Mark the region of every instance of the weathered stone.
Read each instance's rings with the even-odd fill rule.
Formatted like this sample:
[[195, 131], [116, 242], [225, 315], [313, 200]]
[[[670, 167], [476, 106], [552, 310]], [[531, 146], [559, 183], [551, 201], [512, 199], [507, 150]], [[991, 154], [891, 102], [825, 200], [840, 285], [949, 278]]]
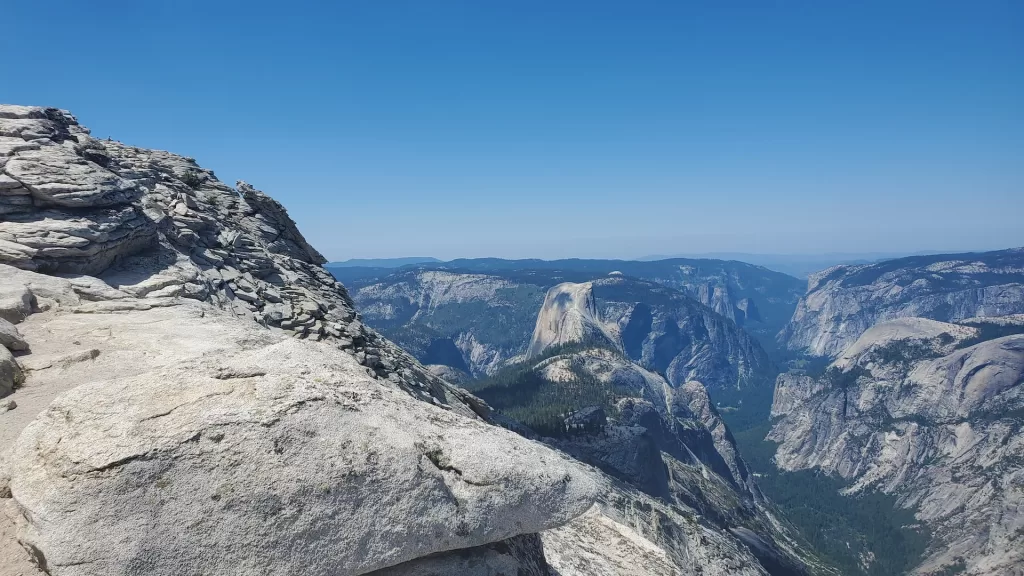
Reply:
[[145, 565], [148, 574], [251, 572], [322, 574], [357, 574], [442, 551], [472, 547], [557, 526], [588, 509], [597, 489], [587, 472], [559, 454], [502, 429], [424, 404], [369, 379], [347, 354], [327, 346], [287, 341], [230, 358], [168, 368], [122, 380], [83, 385], [61, 396], [24, 431], [10, 458], [12, 495], [24, 512], [22, 539], [36, 550], [54, 576], [130, 573]]
[[7, 163], [4, 169], [7, 174], [23, 184], [39, 201], [58, 206], [79, 208], [84, 207], [105, 207], [133, 202], [142, 194], [134, 184], [62, 147], [51, 146], [35, 150], [21, 152]]
[[543, 545], [538, 535], [532, 534], [512, 538], [478, 547], [440, 553], [367, 574], [368, 576], [552, 576], [545, 559]]
[[155, 225], [134, 207], [97, 210], [85, 216], [54, 210], [15, 215], [0, 224], [0, 241], [7, 242], [23, 247], [22, 256], [16, 253], [10, 258], [0, 249], [0, 263], [48, 272], [96, 274], [106, 269], [117, 258], [132, 254], [152, 245], [156, 238]]
[[[32, 312], [35, 300], [29, 288], [19, 283], [0, 283], [0, 318], [13, 324], [21, 321]], [[7, 266], [0, 265], [0, 274], [11, 274], [14, 269]]]
[[24, 382], [24, 375], [20, 366], [11, 353], [6, 347], [0, 346], [0, 397], [6, 396], [12, 393], [15, 387], [18, 386]]
[[0, 318], [0, 345], [12, 351], [23, 351], [28, 349], [28, 345], [23, 338], [16, 327], [4, 318]]

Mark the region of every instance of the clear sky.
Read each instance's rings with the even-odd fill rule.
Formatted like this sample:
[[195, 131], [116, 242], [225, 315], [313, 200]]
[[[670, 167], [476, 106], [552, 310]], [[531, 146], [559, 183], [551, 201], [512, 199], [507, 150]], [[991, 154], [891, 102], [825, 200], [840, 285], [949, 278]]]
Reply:
[[0, 102], [59, 106], [73, 111], [97, 135], [192, 156], [229, 183], [242, 178], [283, 201], [308, 238], [331, 259], [425, 255], [440, 257], [637, 257], [649, 254], [716, 252], [797, 253], [986, 249], [1024, 245], [1024, 3], [1019, 0], [738, 1], [360, 0], [301, 2], [5, 0], [0, 45]]

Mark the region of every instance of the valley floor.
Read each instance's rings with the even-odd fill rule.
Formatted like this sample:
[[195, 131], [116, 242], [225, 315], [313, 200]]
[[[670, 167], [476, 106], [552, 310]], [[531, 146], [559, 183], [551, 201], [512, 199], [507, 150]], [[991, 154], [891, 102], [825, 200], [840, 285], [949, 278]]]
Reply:
[[899, 508], [895, 498], [877, 492], [857, 497], [839, 494], [846, 485], [842, 480], [809, 470], [790, 472], [780, 471], [773, 462], [776, 444], [765, 439], [772, 425], [765, 423], [736, 433], [735, 438], [743, 456], [755, 475], [758, 485], [764, 493], [796, 527], [801, 537], [826, 560], [846, 575], [887, 576], [902, 574], [916, 565], [925, 550], [930, 536], [927, 530], [915, 520], [913, 511]]

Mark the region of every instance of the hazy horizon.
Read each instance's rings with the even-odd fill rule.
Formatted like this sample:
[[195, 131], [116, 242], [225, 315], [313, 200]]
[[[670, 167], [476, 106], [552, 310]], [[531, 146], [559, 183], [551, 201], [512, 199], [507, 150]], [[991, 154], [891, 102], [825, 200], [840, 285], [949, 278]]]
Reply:
[[290, 3], [163, 3], [54, 1], [48, 8], [93, 37], [117, 38], [117, 59], [80, 56], [82, 36], [56, 33], [39, 42], [37, 3], [17, 0], [4, 9], [9, 25], [0, 39], [12, 82], [0, 87], [0, 101], [68, 108], [97, 136], [192, 156], [228, 183], [242, 178], [284, 203], [310, 242], [332, 260], [430, 254], [439, 257], [639, 258], [653, 254], [733, 252], [779, 254], [989, 250], [1024, 245], [1024, 68], [1024, 4], [1017, 2], [708, 3], [522, 2]]
[[633, 261], [644, 261], [681, 258], [735, 259], [745, 256], [750, 257], [804, 259], [883, 259], [922, 255], [954, 253], [971, 253], [995, 251], [1007, 249], [1024, 248], [1024, 246], [1006, 246], [984, 249], [923, 250], [896, 252], [828, 252], [816, 253], [812, 252], [802, 253], [791, 252], [785, 253], [720, 251], [706, 252], [690, 252], [658, 254], [648, 254], [632, 257], [570, 256], [548, 258], [538, 256], [504, 257], [495, 255], [439, 257], [431, 255], [412, 256], [405, 254], [398, 256], [369, 257], [361, 256], [337, 259], [328, 258], [330, 263], [345, 263], [354, 261], [421, 260], [432, 260], [443, 262], [465, 259], [479, 259], [494, 258], [508, 260], [527, 260], [598, 259]]

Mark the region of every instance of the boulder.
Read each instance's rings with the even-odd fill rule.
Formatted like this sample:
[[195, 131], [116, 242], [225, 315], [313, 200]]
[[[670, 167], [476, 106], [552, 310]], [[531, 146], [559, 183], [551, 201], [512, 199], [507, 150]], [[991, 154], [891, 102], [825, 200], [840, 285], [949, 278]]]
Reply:
[[[32, 293], [24, 284], [12, 282], [0, 282], [0, 318], [11, 323], [16, 323], [21, 321], [32, 312], [34, 300]], [[14, 269], [8, 266], [0, 265], [0, 275], [9, 278], [8, 274], [13, 274]]]
[[12, 351], [23, 351], [28, 349], [28, 345], [16, 327], [7, 320], [0, 318], [0, 345]]
[[207, 358], [112, 381], [85, 384], [60, 396], [24, 430], [10, 457], [11, 492], [21, 510], [20, 537], [51, 575], [224, 573], [330, 575], [361, 574], [440, 552], [475, 547], [558, 526], [588, 509], [598, 490], [590, 472], [559, 453], [503, 429], [420, 401], [372, 378], [350, 355], [325, 344], [287, 340], [228, 358]]
[[21, 385], [24, 381], [24, 376], [20, 366], [6, 347], [0, 347], [0, 398], [11, 394], [16, 386]]

